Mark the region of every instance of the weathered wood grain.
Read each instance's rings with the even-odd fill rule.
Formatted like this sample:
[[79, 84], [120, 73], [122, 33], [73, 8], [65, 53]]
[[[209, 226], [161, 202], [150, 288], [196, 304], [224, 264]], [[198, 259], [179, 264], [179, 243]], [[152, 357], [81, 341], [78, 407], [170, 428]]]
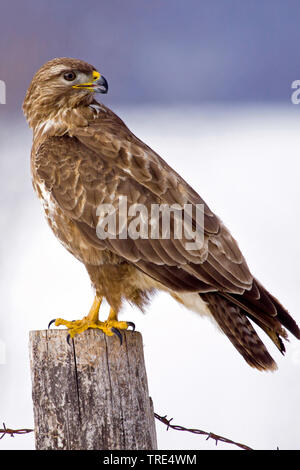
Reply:
[[149, 396], [143, 352], [142, 336], [137, 332], [123, 332], [123, 342], [122, 347], [117, 336], [107, 337], [99, 330], [89, 330], [71, 340], [69, 346], [66, 340], [67, 331], [63, 330], [30, 331], [30, 354], [36, 445], [36, 449], [131, 449], [145, 449], [149, 450], [157, 448], [153, 408]]

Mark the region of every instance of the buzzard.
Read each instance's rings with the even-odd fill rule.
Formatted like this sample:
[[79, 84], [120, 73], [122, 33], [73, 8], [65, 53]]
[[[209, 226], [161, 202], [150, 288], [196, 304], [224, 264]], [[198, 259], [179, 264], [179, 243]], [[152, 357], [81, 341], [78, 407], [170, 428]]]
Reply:
[[[287, 339], [287, 329], [300, 340], [300, 331], [296, 323], [279, 301], [265, 289], [251, 273], [236, 242], [228, 230], [197, 193], [156, 153], [132, 133], [120, 118], [104, 105], [95, 100], [95, 93], [107, 93], [107, 81], [93, 66], [83, 61], [71, 58], [56, 58], [43, 65], [34, 76], [26, 95], [23, 106], [24, 113], [33, 132], [31, 163], [33, 186], [42, 203], [47, 220], [54, 233], [68, 251], [84, 264], [95, 290], [95, 298], [89, 313], [83, 319], [70, 322], [57, 318], [54, 325], [66, 325], [71, 337], [89, 328], [100, 328], [106, 335], [120, 334], [120, 330], [133, 326], [132, 322], [118, 321], [118, 313], [123, 303], [127, 301], [143, 310], [156, 291], [166, 291], [179, 302], [189, 309], [213, 319], [250, 366], [262, 370], [274, 370], [277, 366], [253, 327], [254, 322], [269, 336], [283, 354], [285, 349], [282, 339]], [[123, 198], [130, 207], [143, 207], [148, 214], [152, 207], [176, 206], [177, 216], [188, 206], [192, 208], [188, 219], [195, 235], [202, 233], [202, 243], [192, 250], [187, 247], [188, 236], [175, 237], [176, 220], [175, 213], [171, 213], [169, 237], [163, 236], [161, 227], [155, 236], [112, 236], [108, 228], [99, 236], [98, 226], [105, 218], [99, 207], [113, 207], [114, 214], [120, 216], [120, 202]], [[98, 319], [100, 305], [103, 298], [110, 304], [110, 312], [106, 322]], [[134, 221], [134, 214], [128, 211], [127, 222]], [[198, 218], [195, 210], [202, 207], [202, 217]], [[118, 235], [123, 221], [118, 217]], [[158, 224], [162, 216], [159, 210]]]

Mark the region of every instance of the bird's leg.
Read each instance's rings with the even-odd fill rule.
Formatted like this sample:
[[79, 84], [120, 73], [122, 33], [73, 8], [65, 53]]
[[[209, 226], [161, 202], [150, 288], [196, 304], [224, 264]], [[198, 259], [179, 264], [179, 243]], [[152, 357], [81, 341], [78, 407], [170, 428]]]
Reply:
[[[118, 321], [118, 314], [111, 306], [110, 310], [109, 315], [107, 319], [104, 323], [104, 324], [108, 331], [115, 333], [119, 338], [122, 345], [122, 336], [119, 330], [127, 329], [130, 325], [134, 331], [135, 327], [135, 326], [133, 322], [122, 321]], [[102, 330], [107, 334], [106, 331]]]
[[99, 297], [96, 295], [93, 302], [92, 306], [87, 316], [86, 316], [80, 320], [70, 321], [65, 320], [61, 318], [57, 318], [55, 321], [55, 326], [65, 325], [69, 329], [69, 333], [71, 337], [73, 337], [89, 328], [97, 328], [104, 323], [99, 321], [99, 311], [102, 301], [103, 297]]
[[80, 320], [70, 321], [64, 320], [58, 317], [55, 321], [55, 326], [65, 325], [68, 328], [70, 337], [73, 338], [77, 334], [81, 333], [87, 329], [92, 328], [101, 329], [106, 335], [111, 336], [116, 333], [122, 343], [122, 338], [119, 329], [126, 329], [130, 326], [132, 326], [134, 330], [134, 325], [132, 322], [118, 321], [117, 314], [111, 307], [109, 315], [105, 322], [99, 321], [99, 311], [103, 298], [96, 295], [92, 306], [87, 316], [86, 316]]
[[112, 307], [110, 309], [109, 315], [106, 321], [104, 322], [107, 327], [109, 328], [126, 329], [130, 326], [130, 322], [122, 321], [118, 321], [118, 315]]
[[90, 321], [93, 322], [97, 322], [99, 319], [99, 312], [103, 297], [99, 297], [96, 295], [93, 302], [92, 306], [86, 318]]
[[109, 315], [105, 323], [107, 323], [117, 328], [123, 329], [127, 329], [130, 325], [134, 331], [135, 329], [135, 325], [133, 322], [123, 321], [118, 321], [118, 315], [117, 313], [111, 306]]

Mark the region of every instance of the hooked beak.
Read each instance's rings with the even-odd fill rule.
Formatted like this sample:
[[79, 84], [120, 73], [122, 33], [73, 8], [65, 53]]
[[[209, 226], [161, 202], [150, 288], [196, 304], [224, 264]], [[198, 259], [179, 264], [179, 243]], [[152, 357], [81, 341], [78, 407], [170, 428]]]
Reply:
[[106, 94], [108, 91], [108, 85], [107, 81], [99, 72], [95, 71], [93, 71], [93, 81], [91, 82], [74, 85], [73, 84], [73, 88], [80, 89], [84, 89], [88, 90], [92, 92]]

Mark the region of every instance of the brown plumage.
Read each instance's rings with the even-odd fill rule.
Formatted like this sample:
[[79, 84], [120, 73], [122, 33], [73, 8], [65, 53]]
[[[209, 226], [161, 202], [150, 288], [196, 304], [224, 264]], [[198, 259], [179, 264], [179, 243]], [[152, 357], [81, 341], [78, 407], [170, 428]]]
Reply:
[[[221, 221], [209, 208], [198, 194], [150, 148], [136, 137], [112, 111], [94, 99], [93, 85], [74, 88], [74, 84], [93, 83], [93, 76], [97, 76], [97, 70], [87, 63], [75, 59], [61, 58], [46, 63], [35, 75], [26, 95], [23, 107], [27, 119], [34, 132], [31, 160], [33, 185], [43, 203], [47, 219], [54, 233], [68, 250], [85, 265], [98, 297], [105, 297], [116, 313], [125, 299], [143, 309], [155, 290], [165, 290], [186, 307], [212, 317], [249, 364], [258, 369], [274, 369], [276, 365], [258, 336], [248, 318], [261, 327], [270, 337], [283, 354], [285, 348], [281, 339], [288, 337], [285, 328], [300, 339], [300, 330], [285, 308], [254, 279], [236, 242]], [[203, 225], [192, 215], [194, 229], [204, 233], [204, 243], [199, 249], [191, 251], [186, 248], [187, 238], [177, 239], [172, 231], [170, 239], [154, 238], [100, 239], [96, 232], [98, 220], [97, 209], [100, 204], [113, 204], [118, 214], [120, 196], [127, 197], [128, 206], [138, 203], [146, 207], [149, 214], [153, 204], [178, 204], [181, 208], [186, 204], [204, 204]], [[65, 73], [75, 73], [75, 81], [65, 80]]]

